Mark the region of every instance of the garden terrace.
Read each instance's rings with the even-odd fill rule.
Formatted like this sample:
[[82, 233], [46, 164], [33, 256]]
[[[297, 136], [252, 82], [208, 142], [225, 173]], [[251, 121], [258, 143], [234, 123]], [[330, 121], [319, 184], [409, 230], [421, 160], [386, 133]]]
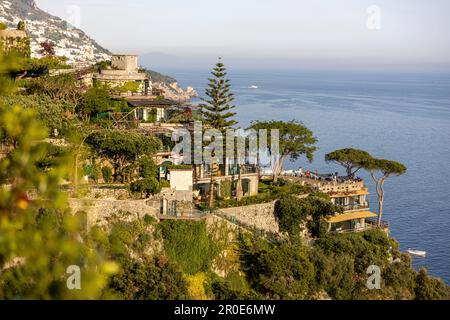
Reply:
[[283, 178], [289, 181], [298, 182], [315, 188], [319, 191], [331, 195], [344, 195], [356, 192], [367, 192], [367, 188], [365, 185], [363, 180], [358, 178], [354, 179], [347, 177], [338, 177], [335, 179], [333, 179], [333, 175], [327, 174], [315, 175], [317, 174], [312, 174], [309, 176], [303, 175], [284, 175]]

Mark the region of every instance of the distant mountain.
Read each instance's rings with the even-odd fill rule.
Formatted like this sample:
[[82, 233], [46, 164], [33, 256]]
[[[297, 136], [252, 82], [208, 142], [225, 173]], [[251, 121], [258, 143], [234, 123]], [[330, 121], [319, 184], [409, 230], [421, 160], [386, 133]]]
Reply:
[[38, 8], [34, 0], [0, 0], [0, 22], [3, 22], [11, 28], [16, 28], [19, 21], [25, 21], [27, 32], [31, 39], [31, 46], [32, 56], [39, 57], [40, 43], [49, 40], [55, 43], [56, 55], [67, 57], [70, 64], [86, 63], [87, 62], [91, 63], [103, 60], [109, 60], [111, 52], [101, 46], [82, 31], [69, 25], [66, 21], [51, 15]]

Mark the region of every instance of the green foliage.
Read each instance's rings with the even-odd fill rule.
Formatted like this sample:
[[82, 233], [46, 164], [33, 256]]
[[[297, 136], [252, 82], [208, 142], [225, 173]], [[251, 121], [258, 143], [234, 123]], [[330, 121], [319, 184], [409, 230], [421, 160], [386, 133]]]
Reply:
[[187, 284], [181, 271], [161, 253], [155, 251], [155, 237], [153, 232], [156, 219], [150, 216], [146, 216], [142, 219], [130, 219], [131, 213], [123, 212], [109, 217], [109, 228], [94, 226], [89, 233], [89, 245], [104, 252], [106, 256], [110, 257], [119, 263], [121, 268], [120, 272], [111, 278], [103, 297], [111, 297], [129, 300], [152, 300], [187, 299]]
[[191, 275], [201, 272], [210, 272], [214, 260], [217, 256], [219, 252], [218, 244], [208, 232], [206, 226], [206, 222], [180, 221], [167, 220], [161, 222], [159, 226], [162, 232], [164, 243], [165, 251], [170, 260], [176, 263], [181, 267], [183, 271]]
[[163, 256], [160, 257], [148, 258], [143, 261], [128, 261], [124, 264], [120, 273], [112, 277], [109, 285], [110, 291], [113, 295], [126, 300], [183, 300], [188, 298], [188, 293], [187, 284], [181, 271]]
[[388, 260], [390, 247], [390, 241], [385, 232], [378, 230], [372, 230], [362, 233], [340, 234], [330, 234], [317, 240], [315, 245], [319, 248], [323, 250], [325, 254], [349, 254], [354, 259], [354, 263], [355, 272], [362, 274], [371, 265], [376, 265], [382, 267], [386, 265]]
[[257, 130], [266, 129], [270, 134], [270, 130], [279, 130], [280, 145], [280, 155], [285, 157], [289, 156], [291, 161], [295, 161], [299, 159], [301, 155], [305, 155], [309, 161], [313, 161], [313, 153], [318, 149], [314, 145], [317, 141], [312, 132], [301, 123], [294, 120], [288, 122], [278, 121], [253, 121], [250, 128]]
[[105, 70], [111, 67], [111, 61], [99, 61], [101, 62], [97, 62], [96, 65], [95, 65], [98, 70]]
[[156, 153], [161, 148], [161, 144], [160, 140], [153, 136], [147, 137], [137, 133], [129, 132], [118, 130], [100, 130], [93, 133], [86, 139], [86, 143], [100, 156], [108, 159], [112, 162], [114, 169], [114, 179], [116, 182], [121, 175], [123, 180], [124, 168], [131, 163], [135, 163], [140, 156], [149, 155]]
[[[39, 170], [35, 164], [48, 153], [47, 145], [39, 142], [46, 137], [45, 130], [36, 118], [36, 114], [31, 109], [25, 110], [17, 106], [7, 109], [0, 105], [0, 138], [9, 151], [7, 155], [0, 160], [0, 183], [11, 185], [11, 188], [0, 188], [0, 269], [0, 299], [94, 299], [99, 297], [109, 275], [116, 270], [116, 265], [108, 262], [95, 250], [88, 248], [83, 239], [85, 228], [82, 217], [74, 216], [68, 213], [66, 204], [58, 186], [66, 169], [62, 165], [44, 173]], [[72, 265], [77, 265], [82, 269], [81, 290], [68, 290], [66, 283], [68, 275], [65, 270]], [[26, 192], [33, 189], [36, 194], [34, 201], [30, 201]]]
[[64, 136], [70, 133], [75, 125], [77, 124], [77, 120], [70, 116], [70, 113], [75, 109], [73, 105], [63, 100], [55, 100], [46, 95], [39, 94], [41, 95], [10, 95], [2, 97], [0, 99], [8, 108], [12, 108], [15, 105], [20, 105], [24, 108], [33, 110], [37, 115], [37, 117], [48, 129], [49, 134], [53, 134], [55, 128], [58, 132], [58, 133]]
[[311, 250], [310, 255], [311, 262], [313, 263], [316, 271], [315, 279], [316, 290], [320, 289], [325, 291], [331, 298], [339, 300], [348, 300], [352, 298], [353, 291], [355, 290], [354, 271], [354, 261], [350, 255], [329, 253], [325, 254], [322, 250], [319, 249], [315, 250]]
[[54, 100], [59, 100], [70, 104], [75, 106], [78, 105], [83, 98], [83, 89], [77, 80], [73, 75], [60, 75], [56, 76], [47, 76], [36, 79], [29, 82], [26, 89], [27, 89], [28, 94], [35, 94], [39, 95], [43, 94], [48, 96]]
[[112, 177], [113, 173], [111, 168], [106, 166], [104, 167], [102, 167], [101, 172], [102, 172], [102, 176], [105, 183], [111, 183], [112, 181]]
[[415, 285], [416, 273], [412, 267], [411, 262], [411, 257], [406, 254], [401, 257], [400, 261], [390, 264], [383, 270], [382, 277], [385, 286], [384, 290], [392, 292], [390, 298], [397, 299], [397, 300], [404, 299], [410, 300], [414, 298], [414, 289]]
[[59, 69], [66, 69], [69, 67], [66, 63], [66, 58], [53, 56], [47, 56], [49, 57], [35, 58], [27, 58], [21, 60], [21, 65], [19, 71], [21, 72], [26, 71], [27, 74], [36, 75], [44, 75], [48, 70]]
[[170, 186], [170, 181], [163, 179], [161, 179], [160, 182], [161, 188], [170, 188], [171, 184]]
[[365, 163], [365, 167], [368, 171], [373, 172], [374, 172], [378, 171], [382, 173], [383, 177], [388, 177], [391, 175], [397, 175], [397, 176], [401, 175], [405, 173], [407, 169], [406, 166], [398, 162], [390, 160], [380, 159], [375, 159], [371, 158], [373, 159], [368, 159]]
[[145, 156], [140, 159], [139, 160], [138, 164], [139, 168], [139, 174], [141, 178], [157, 178], [159, 172], [159, 168], [151, 158], [147, 156]]
[[5, 55], [2, 47], [0, 42], [0, 95], [8, 94], [12, 92], [16, 91], [15, 84], [15, 80], [11, 77], [5, 75], [9, 75], [14, 71], [20, 66], [19, 60], [17, 58], [14, 54]]
[[240, 200], [232, 199], [220, 199], [217, 203], [218, 208], [225, 208], [243, 206], [265, 203], [271, 202], [279, 199], [285, 195], [296, 195], [307, 194], [311, 192], [311, 188], [307, 186], [303, 186], [299, 184], [291, 183], [284, 184], [275, 184], [269, 185], [261, 184], [260, 193], [254, 196], [250, 196], [244, 197]]
[[170, 169], [179, 170], [192, 170], [192, 165], [186, 164], [181, 164], [177, 165], [171, 164], [169, 165], [167, 165], [167, 167], [170, 171]]
[[161, 192], [161, 186], [159, 182], [156, 178], [152, 177], [149, 178], [145, 178], [135, 181], [130, 184], [130, 191], [135, 194], [140, 194], [142, 198], [143, 195], [147, 198], [153, 195], [157, 194]]
[[279, 227], [281, 231], [286, 232], [292, 236], [298, 236], [301, 230], [300, 225], [305, 222], [307, 217], [310, 212], [304, 200], [292, 195], [286, 195], [281, 198], [276, 205], [275, 214], [278, 220]]
[[90, 174], [90, 178], [96, 183], [98, 183], [99, 180], [102, 175], [101, 167], [97, 164], [94, 162], [92, 166], [91, 172]]
[[145, 73], [148, 75], [152, 82], [159, 82], [170, 85], [178, 81], [170, 76], [164, 75], [155, 71], [150, 70], [143, 68], [142, 67], [140, 71]]
[[130, 81], [125, 83], [117, 89], [121, 92], [126, 93], [128, 92], [135, 93], [140, 90], [140, 84], [137, 82]]
[[313, 264], [310, 262], [307, 248], [298, 243], [284, 243], [271, 245], [265, 242], [261, 239], [254, 239], [253, 242], [242, 244], [242, 257], [244, 269], [253, 288], [260, 293], [266, 298], [271, 299], [304, 299], [310, 296], [315, 274]]
[[311, 217], [308, 222], [308, 228], [313, 237], [318, 237], [323, 236], [326, 232], [326, 224], [323, 220], [325, 217], [333, 215], [337, 212], [342, 212], [342, 209], [332, 204], [330, 200], [325, 200], [324, 198], [311, 195], [305, 198], [299, 198], [291, 195], [287, 195], [282, 197], [276, 206], [275, 211], [279, 226], [281, 231], [287, 232], [292, 237], [297, 237], [301, 229], [301, 225], [304, 225], [307, 220], [307, 217]]
[[24, 31], [26, 31], [26, 23], [23, 21], [19, 21], [18, 25], [17, 26], [17, 30]]
[[226, 79], [226, 69], [220, 58], [212, 72], [213, 78], [209, 79], [208, 87], [205, 91], [205, 95], [209, 98], [201, 100], [205, 103], [200, 105], [204, 122], [208, 124], [212, 127], [219, 130], [224, 130], [227, 128], [231, 127], [238, 122], [229, 119], [235, 116], [235, 113], [229, 111], [236, 107], [230, 104], [234, 101], [234, 94], [230, 92], [230, 87], [231, 87], [229, 79]]
[[62, 147], [47, 143], [46, 142], [44, 148], [46, 149], [46, 153], [36, 162], [36, 166], [40, 169], [44, 171], [60, 166], [68, 161], [70, 154], [70, 150], [66, 147]]
[[427, 269], [422, 268], [418, 273], [415, 280], [415, 287], [414, 291], [416, 300], [446, 300], [450, 299], [450, 288], [441, 280], [427, 276]]
[[288, 122], [280, 121], [252, 121], [250, 128], [259, 132], [259, 130], [267, 130], [268, 134], [270, 134], [272, 130], [278, 130], [279, 134], [279, 154], [271, 154], [275, 151], [269, 150], [270, 154], [277, 159], [277, 161], [274, 172], [274, 182], [276, 182], [281, 171], [284, 160], [289, 157], [290, 161], [297, 161], [303, 154], [311, 162], [313, 159], [313, 153], [318, 149], [315, 146], [317, 140], [312, 131], [298, 121], [293, 120]]
[[2, 22], [0, 22], [0, 32], [2, 30], [6, 30], [8, 28], [6, 24]]
[[334, 151], [325, 155], [325, 160], [328, 162], [333, 162], [338, 164], [342, 166], [346, 169], [347, 176], [350, 177], [354, 176], [360, 169], [364, 167], [366, 162], [373, 157], [367, 152], [362, 150], [350, 148], [345, 148], [347, 149], [342, 149]]
[[111, 108], [111, 99], [108, 91], [102, 88], [92, 87], [84, 95], [80, 103], [77, 107], [76, 111], [83, 117], [89, 119], [99, 113], [106, 111]]
[[232, 182], [227, 180], [225, 180], [221, 182], [220, 191], [221, 189], [221, 197], [224, 199], [230, 199], [232, 195]]

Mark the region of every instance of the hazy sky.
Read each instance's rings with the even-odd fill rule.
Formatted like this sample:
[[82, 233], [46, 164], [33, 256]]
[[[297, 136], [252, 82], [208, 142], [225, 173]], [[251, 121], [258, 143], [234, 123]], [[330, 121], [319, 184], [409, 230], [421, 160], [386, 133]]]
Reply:
[[450, 0], [241, 0], [170, 0], [37, 0], [38, 5], [44, 10], [77, 24], [102, 45], [113, 52], [153, 53], [152, 57], [160, 63], [170, 63], [171, 59], [179, 62], [180, 57], [193, 66], [209, 65], [218, 55], [237, 66], [295, 68], [313, 67], [406, 68], [450, 68]]

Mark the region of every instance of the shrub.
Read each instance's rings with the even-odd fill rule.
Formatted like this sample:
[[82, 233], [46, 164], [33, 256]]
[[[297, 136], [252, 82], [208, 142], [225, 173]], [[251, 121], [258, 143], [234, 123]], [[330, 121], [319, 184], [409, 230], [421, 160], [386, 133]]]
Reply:
[[170, 188], [170, 181], [163, 179], [161, 180], [160, 181], [161, 188]]
[[91, 179], [97, 183], [99, 179], [102, 174], [102, 172], [100, 168], [97, 164], [93, 164], [91, 174]]
[[232, 182], [227, 180], [221, 182], [221, 196], [223, 199], [227, 199], [231, 198], [232, 192]]
[[158, 194], [161, 190], [161, 186], [159, 182], [154, 178], [143, 178], [145, 179], [138, 180], [130, 184], [130, 191], [135, 194], [140, 193], [138, 194], [145, 195], [147, 198], [148, 196]]
[[84, 96], [81, 102], [77, 107], [77, 112], [81, 115], [89, 119], [89, 118], [107, 110], [110, 106], [111, 102], [111, 99], [107, 90], [100, 88], [92, 87], [94, 88], [90, 88]]
[[448, 300], [450, 297], [450, 289], [445, 284], [442, 280], [431, 277], [429, 277], [425, 268], [421, 268], [418, 273], [415, 280], [415, 289], [414, 289], [416, 297], [414, 298], [417, 300]]
[[243, 256], [245, 268], [249, 279], [253, 287], [267, 298], [272, 299], [303, 299], [308, 297], [311, 293], [312, 283], [314, 283], [314, 265], [309, 261], [308, 249], [297, 243], [285, 243], [273, 245], [268, 247], [262, 243], [262, 247], [252, 248], [251, 252]]
[[7, 25], [5, 23], [1, 22], [0, 23], [0, 30], [6, 30], [7, 29]]
[[112, 169], [109, 167], [105, 167], [107, 166], [103, 167], [102, 166], [101, 173], [102, 171], [102, 176], [105, 183], [111, 183], [112, 181]]
[[300, 224], [306, 221], [308, 214], [308, 209], [304, 204], [304, 200], [299, 198], [292, 195], [286, 195], [280, 199], [277, 203], [275, 207], [275, 213], [278, 220], [279, 227], [281, 231], [288, 232], [290, 236], [298, 235], [300, 231]]
[[326, 255], [321, 249], [311, 250], [310, 257], [311, 261], [314, 265], [316, 271], [315, 280], [317, 286], [316, 290], [325, 290], [330, 297], [334, 299], [343, 300], [351, 299], [355, 288], [354, 273], [354, 263], [352, 257], [346, 254], [337, 255], [332, 253]]
[[110, 293], [126, 300], [182, 300], [188, 298], [188, 290], [187, 283], [181, 271], [175, 266], [164, 256], [160, 256], [152, 259], [148, 258], [143, 261], [135, 262], [129, 259], [122, 267], [122, 271], [117, 275], [112, 278], [109, 284]]
[[366, 269], [371, 265], [377, 265], [381, 267], [385, 266], [387, 263], [389, 255], [390, 241], [386, 234], [380, 230], [371, 230], [363, 233], [341, 234], [329, 234], [326, 236], [317, 240], [315, 246], [324, 250], [324, 254], [349, 254], [354, 260], [354, 268], [357, 273], [365, 273]]
[[194, 275], [188, 275], [187, 274], [186, 279], [188, 283], [188, 292], [191, 299], [198, 300], [205, 300], [209, 299], [205, 291], [205, 284], [207, 279], [207, 275], [204, 273], [198, 273]]
[[207, 231], [205, 222], [179, 221], [166, 220], [161, 222], [159, 225], [165, 244], [165, 251], [171, 261], [175, 262], [188, 274], [193, 275], [202, 272], [209, 272], [214, 260], [220, 251], [217, 243]]
[[1, 97], [1, 100], [10, 108], [17, 104], [22, 106], [26, 109], [30, 109], [36, 112], [37, 119], [39, 119], [47, 128], [50, 135], [56, 128], [61, 136], [69, 133], [76, 124], [76, 121], [67, 116], [67, 113], [72, 111], [75, 107], [69, 102], [61, 100], [56, 100], [46, 95], [40, 94], [35, 94], [33, 95], [14, 95]]
[[292, 195], [307, 194], [311, 191], [310, 187], [306, 186], [302, 186], [298, 184], [288, 183], [284, 183], [281, 179], [280, 183], [284, 185], [281, 186], [275, 185], [264, 186], [259, 194], [254, 196], [250, 196], [244, 197], [239, 201], [235, 199], [228, 199], [216, 201], [219, 208], [226, 208], [244, 206], [271, 202], [280, 199], [282, 196], [292, 194]]
[[24, 31], [26, 31], [26, 25], [24, 21], [19, 21], [17, 26], [17, 30]]
[[159, 172], [158, 167], [152, 159], [147, 156], [145, 156], [140, 159], [139, 160], [139, 169], [140, 177], [145, 178], [157, 178]]
[[300, 229], [300, 225], [305, 222], [308, 216], [312, 216], [312, 220], [308, 224], [309, 230], [314, 237], [323, 236], [326, 232], [326, 223], [322, 220], [327, 216], [331, 215], [342, 210], [338, 207], [333, 205], [330, 200], [322, 197], [310, 196], [301, 199], [292, 195], [284, 195], [276, 205], [275, 210], [281, 232], [282, 231], [288, 232], [290, 236], [297, 236], [301, 230]]

